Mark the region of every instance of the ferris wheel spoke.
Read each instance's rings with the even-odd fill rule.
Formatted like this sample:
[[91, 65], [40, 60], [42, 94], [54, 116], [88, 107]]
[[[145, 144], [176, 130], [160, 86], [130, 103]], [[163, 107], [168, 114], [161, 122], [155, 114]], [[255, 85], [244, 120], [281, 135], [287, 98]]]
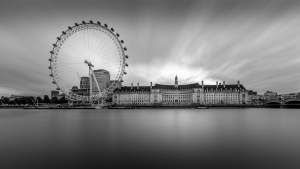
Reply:
[[119, 64], [119, 61], [114, 59], [107, 60], [101, 59], [103, 60], [95, 60], [94, 63], [97, 64], [106, 63], [110, 63]]
[[[111, 44], [109, 47], [105, 48], [105, 51], [111, 51], [112, 49], [117, 52], [118, 52], [120, 51], [116, 51], [115, 48], [117, 47], [116, 44]], [[103, 50], [102, 52], [104, 52]]]
[[96, 37], [95, 36], [95, 32], [92, 28], [90, 31], [91, 33], [91, 37], [89, 39], [89, 48], [90, 54], [89, 58], [90, 60], [93, 56], [94, 54], [94, 42], [95, 44], [94, 40]]
[[82, 44], [80, 43], [80, 39], [78, 39], [82, 37], [82, 32], [78, 31], [80, 32], [77, 32], [78, 36], [73, 36], [73, 40], [76, 45], [76, 48], [80, 51], [78, 52], [82, 55], [79, 56], [83, 57], [80, 59], [84, 59], [84, 54]]
[[97, 43], [97, 41], [95, 40], [97, 37], [97, 33], [99, 33], [99, 31], [93, 30], [92, 31], [92, 35], [93, 33], [91, 40], [91, 48], [90, 46], [91, 50], [91, 51], [95, 51], [95, 47]]
[[[64, 43], [66, 44], [63, 44], [67, 47], [68, 47], [70, 46], [72, 51], [75, 50], [76, 50], [80, 49], [77, 41], [78, 41], [77, 38], [78, 35], [79, 36], [80, 36], [81, 33], [80, 32], [76, 32], [78, 33], [74, 33], [77, 34], [77, 36], [76, 35], [73, 34], [73, 35], [70, 36]], [[78, 51], [81, 55], [82, 53], [79, 52], [80, 50]], [[77, 45], [78, 47], [76, 47]]]
[[59, 61], [59, 64], [63, 64], [74, 65], [82, 64], [84, 63], [80, 60], [71, 60], [68, 58], [60, 58], [56, 60]]
[[[105, 54], [100, 55], [103, 57], [99, 57], [96, 59], [94, 60], [119, 60], [122, 58], [116, 54], [118, 53], [112, 53], [114, 52]], [[97, 56], [99, 56], [98, 54]]]
[[121, 61], [117, 60], [120, 58], [112, 58], [110, 59], [99, 59], [95, 62], [100, 62], [98, 63], [105, 62], [114, 62], [118, 63]]
[[92, 49], [92, 42], [93, 36], [94, 36], [92, 31], [90, 30], [92, 29], [87, 29], [88, 34], [91, 34], [91, 36], [88, 36], [88, 45], [89, 57], [91, 55]]
[[70, 88], [71, 86], [68, 84], [73, 81], [74, 81], [74, 76], [73, 78], [74, 74], [75, 73], [68, 73], [63, 75], [62, 74], [61, 78], [65, 78], [66, 80], [64, 82], [66, 86], [66, 87]]
[[105, 54], [107, 52], [112, 52], [110, 51], [119, 52], [114, 49], [116, 48], [115, 44], [111, 45], [110, 46], [110, 47], [105, 48], [105, 50], [98, 52], [99, 56], [103, 56], [103, 54]]
[[72, 66], [74, 67], [68, 67], [64, 69], [58, 69], [57, 72], [60, 73], [61, 77], [62, 76], [68, 75], [67, 76], [70, 74], [74, 74], [75, 71], [75, 74], [78, 70], [78, 67]]
[[116, 59], [117, 60], [121, 60], [122, 58], [115, 53], [108, 53], [110, 54], [101, 55], [104, 57], [99, 57], [99, 54], [98, 56], [97, 54], [98, 57], [94, 59], [97, 61], [98, 60], [112, 60]]
[[87, 68], [85, 67], [81, 67], [81, 69], [76, 68], [70, 69], [72, 71], [65, 73], [63, 78], [67, 78], [70, 80], [66, 81], [66, 86], [71, 89], [74, 86], [78, 86], [80, 83], [79, 77], [76, 76], [78, 76], [77, 73], [77, 72], [81, 72], [79, 73], [84, 75], [84, 73], [81, 73], [84, 71], [82, 70]]
[[98, 54], [100, 55], [104, 57], [105, 57], [110, 54], [114, 54], [117, 55], [118, 53], [118, 51], [112, 50], [112, 49], [107, 51], [100, 53], [102, 54]]
[[85, 65], [79, 64], [72, 64], [68, 65], [64, 64], [59, 64], [57, 65], [61, 67], [62, 68], [56, 70], [69, 71], [71, 71], [68, 69], [75, 68], [82, 67]]
[[100, 43], [100, 41], [96, 39], [102, 39], [104, 34], [104, 33], [101, 32], [103, 31], [94, 31], [96, 32], [95, 35], [96, 33], [95, 37], [94, 41], [95, 39], [95, 45], [93, 47], [93, 51], [96, 51], [98, 46]]
[[88, 29], [83, 30], [85, 31], [85, 47], [86, 59], [89, 60], [90, 60], [89, 55], [90, 57], [89, 43], [89, 36], [90, 36], [88, 32]]
[[90, 36], [88, 35], [90, 35], [88, 27], [87, 29], [85, 29], [87, 35], [86, 39], [87, 38], [86, 46], [87, 45], [86, 47], [88, 55], [87, 54], [88, 60], [90, 60], [89, 55], [90, 57], [90, 46], [89, 42]]
[[62, 49], [62, 52], [69, 55], [73, 55], [69, 57], [73, 57], [73, 59], [75, 55], [76, 57], [77, 58], [81, 58], [77, 56], [83, 55], [78, 51], [77, 52], [77, 48], [71, 49], [71, 47], [69, 45], [70, 41], [68, 44], [66, 44], [64, 49]]
[[104, 35], [106, 34], [101, 31], [97, 31], [97, 39], [99, 39], [99, 40], [96, 44], [93, 50], [95, 52], [97, 49], [101, 44], [103, 38], [105, 38]]
[[[66, 73], [68, 74], [64, 74], [64, 75], [60, 77], [66, 79], [64, 82], [65, 86], [70, 89], [74, 86], [78, 86], [76, 84], [76, 82], [80, 80], [74, 80], [79, 78], [76, 78], [77, 74], [75, 73]], [[75, 69], [74, 72], [76, 71]], [[79, 84], [78, 82], [77, 84]]]
[[113, 40], [108, 36], [106, 37], [105, 38], [100, 45], [101, 45], [98, 49], [99, 51], [100, 49], [100, 51], [104, 49], [108, 46], [112, 44], [111, 40]]
[[99, 41], [98, 45], [95, 51], [97, 52], [100, 48], [101, 50], [101, 47], [103, 47], [105, 43], [105, 42], [108, 37], [103, 31], [100, 38], [101, 38], [101, 41]]
[[116, 47], [117, 46], [113, 43], [108, 43], [104, 46], [103, 47], [101, 50], [97, 51], [98, 55], [99, 53], [101, 57], [102, 55], [100, 54], [106, 51], [111, 49], [112, 47], [115, 51]]
[[116, 51], [107, 51], [107, 52], [100, 54], [104, 57], [98, 58], [100, 59], [111, 58], [121, 60], [123, 57]]
[[79, 59], [77, 54], [63, 50], [60, 52], [61, 54], [59, 58], [61, 59], [70, 60], [78, 60]]
[[60, 50], [60, 53], [64, 53], [64, 54], [69, 56], [70, 57], [69, 55], [77, 56], [78, 55], [75, 51], [75, 50], [68, 49], [69, 47], [68, 48], [67, 44], [65, 48]]
[[[99, 44], [98, 48], [99, 49], [94, 52], [99, 53], [99, 51], [101, 51], [106, 45], [110, 38], [108, 37], [110, 36], [106, 36], [103, 41], [103, 42]], [[99, 57], [101, 57], [100, 55]], [[101, 45], [101, 46], [100, 47], [100, 45]]]
[[81, 60], [79, 56], [78, 58], [78, 55], [70, 53], [64, 52], [66, 51], [61, 51], [61, 54], [59, 58], [57, 59], [67, 60], [68, 61], [79, 62], [77, 63], [81, 62], [82, 64], [82, 58]]
[[83, 61], [84, 53], [82, 51], [81, 47], [75, 44], [78, 43], [76, 41], [76, 39], [72, 38], [74, 39], [70, 39], [72, 40], [68, 43], [73, 44], [75, 45], [70, 46], [72, 45], [69, 46], [71, 47], [67, 46], [68, 47], [68, 51], [70, 51], [74, 53], [76, 52], [77, 55], [75, 55], [78, 59], [82, 59]]

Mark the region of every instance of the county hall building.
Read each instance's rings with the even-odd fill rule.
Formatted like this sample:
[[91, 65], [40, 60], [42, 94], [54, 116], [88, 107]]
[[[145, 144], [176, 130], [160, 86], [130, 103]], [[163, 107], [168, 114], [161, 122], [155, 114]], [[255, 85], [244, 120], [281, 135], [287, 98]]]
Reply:
[[150, 86], [139, 86], [139, 82], [135, 87], [132, 83], [130, 87], [125, 86], [115, 89], [113, 95], [113, 103], [119, 105], [150, 105], [157, 104], [165, 106], [183, 106], [190, 105], [194, 103], [203, 104], [247, 104], [248, 93], [244, 86], [238, 81], [237, 84], [226, 84], [223, 80], [223, 84], [216, 82], [216, 85], [205, 85], [202, 80], [201, 85], [198, 83], [179, 85], [177, 75], [175, 78], [175, 84], [173, 85], [156, 84], [152, 87], [152, 82], [150, 82]]

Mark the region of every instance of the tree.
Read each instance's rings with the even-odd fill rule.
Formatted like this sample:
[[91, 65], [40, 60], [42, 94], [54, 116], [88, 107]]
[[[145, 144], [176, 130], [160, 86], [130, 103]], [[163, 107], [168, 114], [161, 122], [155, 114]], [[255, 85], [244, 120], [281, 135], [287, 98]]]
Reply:
[[20, 98], [15, 98], [13, 102], [13, 104], [20, 104]]
[[33, 102], [34, 98], [30, 96], [29, 97], [25, 97], [26, 104], [33, 105], [35, 103]]
[[38, 96], [37, 99], [38, 103], [43, 103], [43, 99], [42, 98]]
[[8, 98], [8, 104], [14, 104], [14, 100], [12, 100]]
[[5, 97], [3, 99], [3, 104], [8, 104], [9, 102], [9, 98]]
[[26, 101], [25, 97], [21, 97], [19, 101], [20, 101], [20, 104], [26, 104]]
[[58, 98], [56, 96], [52, 98], [52, 103], [53, 103], [57, 104], [58, 102]]
[[65, 97], [64, 95], [59, 101], [60, 104], [67, 103], [68, 103], [68, 101]]
[[43, 102], [46, 103], [51, 103], [51, 101], [48, 95], [44, 95], [44, 97]]
[[110, 102], [111, 104], [112, 100], [112, 97], [110, 97], [106, 99], [106, 102]]

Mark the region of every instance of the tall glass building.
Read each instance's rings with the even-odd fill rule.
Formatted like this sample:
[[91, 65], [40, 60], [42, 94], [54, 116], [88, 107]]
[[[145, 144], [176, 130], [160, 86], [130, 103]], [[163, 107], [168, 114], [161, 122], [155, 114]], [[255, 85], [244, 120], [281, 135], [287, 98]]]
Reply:
[[[99, 70], [94, 70], [93, 72], [94, 74], [100, 89], [102, 91], [106, 89], [110, 86], [110, 72], [106, 70], [102, 69], [97, 69]], [[94, 78], [92, 78], [92, 91], [93, 93], [97, 93], [99, 92], [96, 84]]]
[[[105, 90], [109, 87], [111, 83], [110, 76], [110, 72], [106, 70], [102, 69], [98, 69], [93, 71], [94, 74], [98, 84], [101, 91]], [[82, 76], [84, 77], [80, 77], [80, 82], [79, 89], [77, 86], [73, 86], [71, 90], [74, 93], [80, 95], [87, 96], [91, 95], [89, 94], [90, 88], [90, 77], [86, 76]], [[91, 78], [92, 82], [92, 90], [93, 94], [97, 94], [99, 91], [95, 81], [93, 77]]]

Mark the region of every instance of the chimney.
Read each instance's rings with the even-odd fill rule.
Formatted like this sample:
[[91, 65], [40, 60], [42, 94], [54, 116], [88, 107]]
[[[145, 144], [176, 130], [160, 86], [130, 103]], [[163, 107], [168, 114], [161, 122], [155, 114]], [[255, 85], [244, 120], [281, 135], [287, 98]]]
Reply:
[[238, 85], [238, 88], [240, 88], [240, 81], [237, 81]]
[[202, 90], [204, 87], [204, 83], [202, 79]]
[[131, 90], [133, 90], [133, 83], [131, 83]]
[[137, 83], [137, 89], [139, 89], [139, 83]]
[[223, 81], [223, 85], [225, 89], [225, 81]]
[[152, 82], [150, 82], [150, 89], [152, 89]]
[[218, 81], [216, 81], [216, 86], [218, 89]]

